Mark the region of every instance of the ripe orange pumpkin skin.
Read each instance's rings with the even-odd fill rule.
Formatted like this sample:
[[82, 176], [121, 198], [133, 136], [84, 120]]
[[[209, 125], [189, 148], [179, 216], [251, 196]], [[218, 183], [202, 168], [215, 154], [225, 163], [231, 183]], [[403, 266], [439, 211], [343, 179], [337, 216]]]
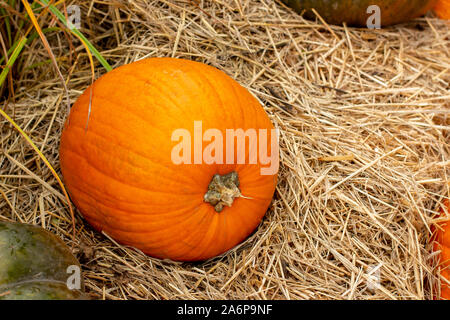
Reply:
[[444, 19], [450, 19], [450, 0], [438, 0], [434, 8], [434, 12], [436, 13], [439, 18]]
[[367, 21], [371, 14], [367, 12], [368, 7], [372, 5], [377, 5], [380, 9], [381, 26], [387, 26], [408, 21], [423, 15], [431, 9], [437, 0], [337, 0], [333, 1], [325, 0], [283, 0], [284, 3], [296, 11], [300, 13], [304, 12], [306, 17], [314, 20], [315, 16], [311, 9], [315, 9], [319, 14], [327, 23], [339, 25], [345, 22], [349, 25], [367, 27]]
[[[434, 251], [441, 251], [440, 257], [441, 267], [441, 275], [450, 281], [450, 220], [441, 225], [442, 229], [437, 229], [434, 237], [433, 238], [434, 247]], [[441, 280], [441, 299], [450, 300], [450, 285], [448, 285]], [[443, 205], [446, 206], [448, 212], [450, 212], [450, 201], [446, 200]], [[443, 209], [441, 214], [444, 214]]]
[[[179, 142], [170, 140], [174, 130], [182, 128], [192, 132], [194, 121], [202, 121], [203, 132], [211, 128], [218, 129], [225, 136], [225, 129], [274, 129], [273, 125], [258, 101], [245, 89], [223, 72], [204, 64], [181, 59], [163, 58], [150, 58], [119, 67], [101, 77], [79, 97], [73, 106], [62, 133], [60, 145], [60, 162], [65, 184], [75, 205], [90, 224], [96, 229], [104, 232], [120, 243], [134, 247], [153, 257], [184, 261], [204, 260], [227, 251], [242, 241], [258, 226], [270, 203], [275, 189], [277, 174], [261, 175], [260, 169], [265, 166], [259, 161], [255, 164], [219, 164], [174, 164], [171, 157], [172, 149]], [[236, 171], [240, 183], [239, 187], [243, 197], [235, 198], [231, 206], [217, 212], [214, 206], [203, 200], [214, 174], [224, 175]], [[89, 119], [89, 101], [92, 88], [92, 96]], [[235, 160], [237, 155], [237, 143], [234, 150]], [[250, 150], [246, 147], [246, 160]], [[224, 142], [223, 155], [227, 151]], [[208, 143], [203, 142], [203, 151]], [[273, 151], [268, 144], [269, 154]]]

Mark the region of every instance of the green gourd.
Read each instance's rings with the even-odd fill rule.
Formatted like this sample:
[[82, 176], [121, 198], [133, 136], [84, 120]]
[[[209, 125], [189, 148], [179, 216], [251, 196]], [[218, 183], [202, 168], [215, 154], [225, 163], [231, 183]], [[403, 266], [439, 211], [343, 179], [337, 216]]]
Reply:
[[25, 224], [0, 221], [0, 300], [55, 300], [87, 299], [84, 293], [84, 286], [80, 270], [80, 264], [63, 241], [53, 234], [43, 228]]

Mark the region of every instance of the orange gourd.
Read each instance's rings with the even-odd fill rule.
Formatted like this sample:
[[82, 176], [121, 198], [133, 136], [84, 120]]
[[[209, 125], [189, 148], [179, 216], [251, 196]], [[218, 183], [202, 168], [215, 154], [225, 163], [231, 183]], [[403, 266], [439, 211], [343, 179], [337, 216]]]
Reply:
[[442, 19], [450, 19], [450, 0], [438, 0], [438, 1], [435, 7], [434, 6], [434, 10], [438, 17]]
[[[435, 228], [437, 229], [433, 238], [434, 248], [435, 252], [440, 250], [440, 261], [441, 273], [442, 277], [450, 281], [450, 221], [441, 224], [442, 229]], [[444, 299], [450, 300], [450, 285], [441, 280], [441, 298]], [[443, 203], [446, 207], [448, 212], [450, 213], [450, 201], [447, 200]], [[444, 214], [444, 211], [441, 212]]]
[[[273, 142], [277, 136], [271, 121], [257, 100], [244, 88], [223, 72], [202, 63], [172, 58], [150, 58], [119, 67], [101, 77], [79, 97], [73, 106], [62, 133], [60, 145], [60, 164], [65, 183], [72, 200], [87, 221], [97, 230], [103, 231], [120, 243], [134, 247], [153, 257], [184, 261], [204, 260], [227, 251], [248, 237], [260, 223], [272, 199], [277, 179], [277, 171], [263, 169], [278, 168], [278, 146]], [[245, 141], [230, 135], [230, 143], [225, 139], [228, 129], [237, 131], [249, 134]], [[250, 143], [251, 132], [258, 133], [258, 146]], [[258, 156], [262, 151], [266, 151], [267, 158]]]
[[316, 15], [313, 12], [313, 8], [327, 23], [340, 25], [345, 22], [349, 25], [355, 26], [366, 27], [369, 17], [374, 13], [371, 9], [375, 4], [379, 9], [381, 26], [387, 26], [408, 21], [421, 16], [428, 12], [435, 5], [437, 0], [335, 0], [331, 1], [327, 0], [281, 0], [288, 6], [292, 8], [300, 14], [304, 14], [306, 18], [315, 19]]

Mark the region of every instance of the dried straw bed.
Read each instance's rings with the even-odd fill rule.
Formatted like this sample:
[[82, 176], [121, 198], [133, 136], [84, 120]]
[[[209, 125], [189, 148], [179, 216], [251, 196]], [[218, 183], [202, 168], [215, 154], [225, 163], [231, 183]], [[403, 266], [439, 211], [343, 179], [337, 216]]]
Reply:
[[[41, 225], [62, 237], [75, 251], [83, 266], [87, 292], [94, 298], [117, 299], [430, 299], [435, 293], [433, 287], [439, 283], [435, 255], [430, 254], [430, 226], [435, 223], [439, 204], [449, 193], [449, 34], [449, 24], [430, 15], [414, 22], [376, 31], [324, 25], [321, 21], [307, 21], [273, 0], [201, 1], [115, 1], [115, 7], [99, 1], [77, 1], [81, 6], [83, 31], [115, 67], [144, 57], [171, 56], [205, 62], [225, 71], [247, 88], [260, 100], [275, 125], [280, 129], [281, 165], [278, 184], [272, 205], [257, 231], [241, 245], [221, 256], [202, 263], [177, 263], [153, 259], [116, 243], [91, 229], [77, 213], [77, 243], [72, 243], [69, 210], [56, 181], [31, 148], [4, 119], [0, 119], [0, 219]], [[16, 100], [0, 104], [30, 136], [57, 169], [59, 137], [67, 112], [63, 87], [50, 63], [41, 63], [49, 58], [38, 39], [28, 47], [19, 78]], [[87, 57], [81, 44], [75, 41], [71, 55], [67, 39], [61, 32], [48, 37], [68, 84], [72, 103], [90, 82], [90, 71]], [[378, 271], [380, 280], [378, 286], [369, 281]], [[105, 71], [98, 65], [96, 77]]]

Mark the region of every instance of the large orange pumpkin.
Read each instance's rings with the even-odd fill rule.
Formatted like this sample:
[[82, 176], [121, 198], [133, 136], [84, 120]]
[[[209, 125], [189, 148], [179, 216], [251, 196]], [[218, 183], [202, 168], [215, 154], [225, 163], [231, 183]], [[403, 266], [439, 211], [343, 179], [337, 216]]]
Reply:
[[[101, 77], [79, 97], [73, 106], [62, 133], [60, 148], [61, 171], [72, 200], [85, 218], [95, 229], [103, 231], [120, 243], [132, 246], [154, 257], [185, 261], [203, 260], [225, 252], [245, 239], [257, 227], [269, 206], [276, 186], [278, 163], [278, 147], [273, 125], [261, 105], [248, 91], [223, 72], [202, 63], [172, 58], [150, 58], [119, 67]], [[241, 133], [258, 133], [258, 145], [250, 144], [250, 138], [238, 141], [235, 137], [226, 143], [226, 131], [242, 129]], [[268, 158], [253, 157], [266, 149]], [[216, 161], [202, 157], [210, 154]], [[221, 134], [224, 139], [219, 143]]]
[[[437, 229], [434, 237], [433, 238], [435, 251], [440, 251], [441, 273], [442, 277], [450, 281], [450, 221], [441, 224], [442, 229]], [[450, 285], [441, 280], [441, 298], [444, 299], [450, 300]], [[450, 201], [447, 200], [443, 203], [446, 207], [448, 212], [450, 213]], [[443, 210], [441, 214], [444, 214]]]
[[450, 0], [438, 0], [437, 3], [434, 8], [435, 13], [437, 14], [439, 18], [444, 19], [450, 19]]
[[299, 13], [304, 13], [305, 17], [314, 19], [315, 15], [311, 9], [315, 9], [319, 14], [327, 23], [340, 25], [345, 22], [349, 25], [353, 25], [367, 27], [367, 21], [372, 14], [370, 9], [368, 14], [368, 8], [373, 5], [377, 5], [380, 9], [380, 20], [381, 26], [386, 26], [411, 20], [424, 14], [431, 9], [437, 0], [335, 0], [331, 1], [327, 0], [281, 0], [287, 5], [291, 7]]

